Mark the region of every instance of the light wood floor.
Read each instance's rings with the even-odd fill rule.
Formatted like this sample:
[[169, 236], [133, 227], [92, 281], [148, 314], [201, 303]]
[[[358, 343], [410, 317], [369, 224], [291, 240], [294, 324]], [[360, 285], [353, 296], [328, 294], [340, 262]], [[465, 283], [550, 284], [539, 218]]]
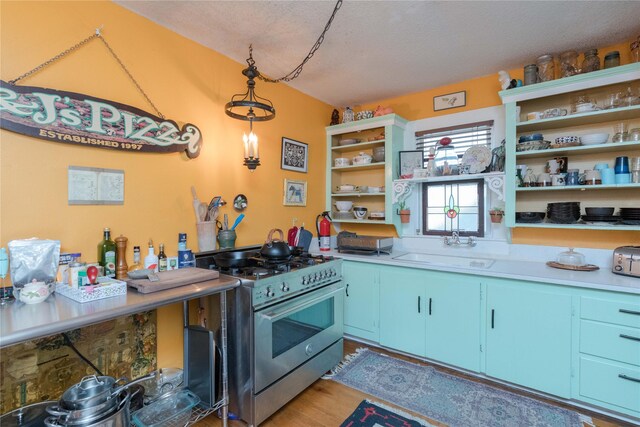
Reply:
[[[392, 402], [386, 402], [375, 397], [330, 380], [318, 380], [268, 419], [260, 426], [267, 427], [338, 427], [355, 409], [362, 400], [368, 399], [394, 406]], [[631, 426], [631, 424], [622, 423], [582, 409], [565, 406], [592, 417], [597, 427]], [[443, 367], [435, 366], [439, 370], [477, 381], [486, 383], [535, 398], [538, 397], [487, 381], [474, 378]], [[204, 427], [221, 427], [221, 421], [212, 415], [200, 421], [197, 425]], [[371, 347], [375, 351], [392, 355], [395, 357], [426, 365], [429, 364], [418, 360], [377, 348]], [[344, 353], [349, 354], [354, 352], [356, 348], [368, 346], [352, 341], [345, 341]], [[418, 414], [414, 414], [438, 427], [447, 425], [427, 418]], [[245, 426], [244, 422], [234, 421], [229, 421], [229, 427], [238, 427]], [[560, 406], [557, 402], [541, 399], [548, 403]]]

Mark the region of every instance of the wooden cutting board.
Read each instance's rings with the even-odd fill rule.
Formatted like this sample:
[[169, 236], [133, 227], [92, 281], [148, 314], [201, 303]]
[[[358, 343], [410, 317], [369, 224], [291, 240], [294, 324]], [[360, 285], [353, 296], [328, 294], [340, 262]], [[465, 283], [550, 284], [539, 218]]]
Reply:
[[141, 293], [149, 293], [211, 280], [219, 279], [219, 271], [197, 268], [184, 268], [182, 269], [167, 271], [157, 273], [158, 281], [152, 282], [148, 279], [127, 279], [128, 286], [135, 288]]

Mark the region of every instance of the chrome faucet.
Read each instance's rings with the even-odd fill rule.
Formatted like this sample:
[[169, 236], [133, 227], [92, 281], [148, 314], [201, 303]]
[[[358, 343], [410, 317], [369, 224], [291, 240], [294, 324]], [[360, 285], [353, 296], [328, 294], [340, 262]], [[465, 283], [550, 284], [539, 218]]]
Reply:
[[463, 243], [460, 239], [460, 235], [459, 231], [453, 231], [451, 237], [445, 236], [443, 240], [445, 245], [450, 246], [461, 246], [465, 245], [469, 247], [475, 247], [477, 243], [475, 239], [471, 236], [467, 238], [467, 241]]

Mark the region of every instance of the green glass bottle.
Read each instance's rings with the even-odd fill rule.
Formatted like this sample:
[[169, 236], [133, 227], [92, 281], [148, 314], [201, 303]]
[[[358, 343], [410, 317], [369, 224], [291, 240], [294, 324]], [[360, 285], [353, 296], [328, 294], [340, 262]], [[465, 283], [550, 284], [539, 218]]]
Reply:
[[104, 228], [103, 240], [98, 245], [98, 264], [104, 268], [104, 275], [107, 277], [115, 278], [116, 268], [116, 244], [110, 237], [110, 228]]

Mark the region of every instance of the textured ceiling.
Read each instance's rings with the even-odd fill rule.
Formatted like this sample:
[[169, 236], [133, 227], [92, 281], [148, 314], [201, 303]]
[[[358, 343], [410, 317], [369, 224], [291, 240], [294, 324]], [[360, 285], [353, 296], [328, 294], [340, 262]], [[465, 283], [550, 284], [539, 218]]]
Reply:
[[[640, 35], [640, 1], [367, 1], [345, 0], [321, 48], [307, 64], [299, 78], [287, 84], [305, 93], [335, 106], [356, 105], [436, 87], [531, 63], [541, 54], [615, 44]], [[116, 1], [115, 2], [153, 21], [242, 63], [247, 59], [249, 44], [253, 44], [253, 56], [260, 72], [273, 78], [278, 78], [294, 69], [306, 55], [322, 31], [335, 5], [334, 1]]]

